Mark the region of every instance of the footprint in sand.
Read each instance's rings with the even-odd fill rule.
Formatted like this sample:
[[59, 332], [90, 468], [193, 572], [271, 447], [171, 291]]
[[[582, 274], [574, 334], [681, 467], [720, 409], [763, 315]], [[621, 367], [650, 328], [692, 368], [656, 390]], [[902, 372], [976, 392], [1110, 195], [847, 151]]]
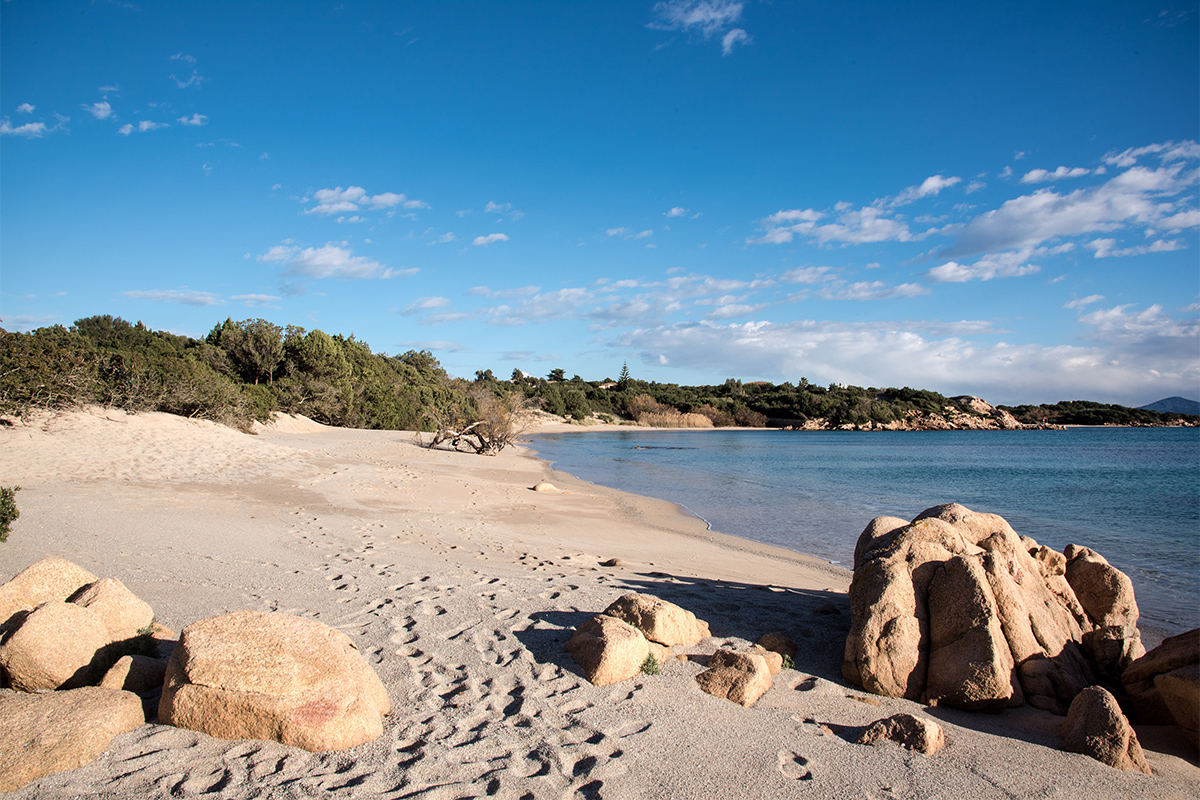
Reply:
[[796, 753], [785, 750], [779, 750], [777, 756], [777, 764], [780, 772], [785, 778], [800, 780], [811, 780], [813, 776], [808, 768], [809, 760]]

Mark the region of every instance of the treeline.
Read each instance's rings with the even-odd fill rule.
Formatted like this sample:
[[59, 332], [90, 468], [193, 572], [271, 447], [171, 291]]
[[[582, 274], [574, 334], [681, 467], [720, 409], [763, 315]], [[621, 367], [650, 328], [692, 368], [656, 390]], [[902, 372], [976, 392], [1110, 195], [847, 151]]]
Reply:
[[1189, 415], [1172, 412], [1162, 412], [1080, 400], [1049, 404], [1003, 407], [1024, 424], [1083, 425], [1144, 426], [1156, 426], [1189, 422], [1194, 424], [1197, 419], [1196, 415]]
[[53, 326], [22, 334], [0, 330], [0, 413], [19, 414], [33, 408], [56, 408], [93, 403], [135, 411], [152, 410], [209, 419], [245, 429], [254, 420], [266, 421], [275, 410], [303, 414], [326, 424], [349, 427], [396, 429], [429, 429], [431, 410], [463, 401], [462, 393], [429, 352], [413, 351], [397, 356], [376, 354], [360, 341], [292, 326], [284, 328], [264, 320], [224, 321], [202, 340], [176, 335], [105, 315], [78, 320], [71, 327]]
[[[664, 427], [797, 426], [820, 419], [825, 427], [884, 425], [907, 418], [943, 414], [950, 407], [960, 414], [979, 415], [969, 406], [928, 390], [810, 384], [806, 379], [778, 384], [730, 379], [719, 385], [686, 386], [636, 380], [624, 366], [617, 380], [588, 381], [555, 368], [544, 379], [514, 371], [509, 380], [499, 380], [489, 369], [477, 372], [473, 381], [450, 377], [429, 351], [411, 351], [395, 356], [375, 353], [357, 339], [293, 326], [282, 327], [262, 319], [224, 320], [202, 339], [176, 335], [105, 315], [21, 334], [0, 330], [0, 413], [20, 414], [32, 408], [58, 408], [89, 403], [205, 418], [243, 428], [278, 411], [303, 414], [328, 425], [401, 430], [460, 430], [487, 417], [497, 409], [532, 408], [581, 421], [597, 415], [605, 421], [628, 420]], [[1081, 401], [1006, 409], [1025, 423], [1157, 425], [1197, 418]]]

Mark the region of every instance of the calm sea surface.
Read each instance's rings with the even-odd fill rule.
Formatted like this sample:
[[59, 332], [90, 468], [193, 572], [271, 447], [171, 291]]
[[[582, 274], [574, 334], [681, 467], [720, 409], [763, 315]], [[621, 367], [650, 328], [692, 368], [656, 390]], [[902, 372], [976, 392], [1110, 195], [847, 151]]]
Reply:
[[1200, 429], [1075, 428], [1064, 431], [830, 432], [632, 430], [625, 432], [533, 436], [533, 449], [559, 469], [594, 483], [675, 502], [707, 521], [713, 530], [812, 554], [850, 568], [857, 537], [873, 516], [888, 515], [909, 519], [928, 507], [951, 501], [1005, 517], [1017, 532], [1061, 551], [1070, 542], [1092, 547], [1133, 579], [1143, 622], [1173, 633], [1200, 626]]

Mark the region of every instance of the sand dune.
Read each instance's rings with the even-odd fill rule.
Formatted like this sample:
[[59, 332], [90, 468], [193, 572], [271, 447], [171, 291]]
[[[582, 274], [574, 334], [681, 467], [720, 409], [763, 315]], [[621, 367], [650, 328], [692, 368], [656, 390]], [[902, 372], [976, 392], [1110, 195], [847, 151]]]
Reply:
[[[998, 798], [1040, 796], [1104, 798], [1194, 796], [1200, 772], [1173, 728], [1138, 728], [1155, 776], [1118, 772], [1082, 756], [1057, 751], [1059, 718], [1027, 708], [983, 716], [868, 695], [843, 685], [839, 671], [848, 618], [848, 573], [815, 559], [714, 533], [670, 504], [596, 487], [555, 471], [518, 449], [493, 458], [422, 449], [411, 434], [333, 429], [292, 417], [253, 436], [177, 417], [90, 409], [0, 428], [0, 485], [19, 484], [21, 517], [0, 552], [0, 580], [49, 554], [62, 556], [98, 575], [118, 578], [154, 607], [159, 622], [177, 630], [194, 621], [235, 609], [276, 610], [317, 618], [349, 634], [389, 690], [394, 711], [380, 739], [344, 752], [317, 754], [260, 741], [227, 741], [151, 723], [119, 737], [102, 758], [84, 768], [44, 778], [12, 795], [33, 798], [167, 796], [304, 797], [329, 791], [340, 797], [500, 798], [915, 797]], [[562, 648], [572, 629], [628, 590], [651, 593], [692, 610], [711, 624], [714, 636], [665, 664], [661, 673], [601, 688], [588, 684]], [[746, 644], [771, 631], [786, 631], [800, 646], [795, 670], [784, 670], [756, 705], [748, 709], [700, 693], [694, 680], [706, 655], [725, 643]], [[945, 728], [947, 745], [931, 758], [887, 745], [852, 744], [863, 725], [901, 711], [934, 718]], [[533, 492], [540, 481], [551, 481], [560, 492]], [[818, 614], [817, 608], [832, 601], [841, 614]], [[624, 566], [599, 566], [615, 556]]]

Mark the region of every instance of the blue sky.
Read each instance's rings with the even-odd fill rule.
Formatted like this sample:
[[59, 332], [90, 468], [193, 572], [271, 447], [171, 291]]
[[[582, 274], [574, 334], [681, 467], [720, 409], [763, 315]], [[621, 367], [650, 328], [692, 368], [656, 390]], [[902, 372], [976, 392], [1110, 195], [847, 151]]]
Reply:
[[1089, 399], [1140, 405], [1169, 395], [1200, 396], [1200, 16], [1196, 2], [929, 3], [843, 2], [409, 3], [75, 2], [10, 0], [0, 3], [0, 326], [20, 331], [103, 313], [198, 337], [222, 320], [254, 317], [359, 337], [379, 353], [429, 348], [452, 374], [567, 371], [591, 379], [617, 376], [625, 360], [635, 378], [682, 383], [719, 383], [730, 378], [926, 388], [1007, 403]]

